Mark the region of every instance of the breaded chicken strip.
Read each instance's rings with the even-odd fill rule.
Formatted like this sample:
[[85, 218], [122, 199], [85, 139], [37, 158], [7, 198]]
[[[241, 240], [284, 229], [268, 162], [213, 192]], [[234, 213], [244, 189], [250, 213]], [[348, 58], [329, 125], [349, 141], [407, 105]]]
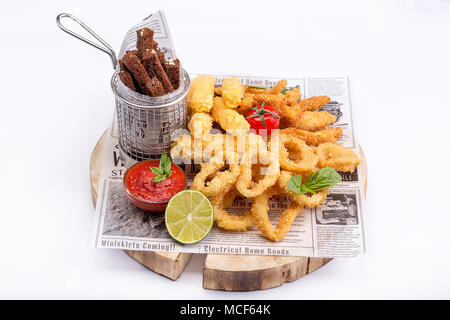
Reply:
[[278, 94], [282, 92], [285, 88], [287, 84], [287, 80], [280, 80], [275, 86], [270, 89], [266, 90], [265, 94], [266, 93], [271, 94]]
[[300, 90], [297, 88], [293, 88], [289, 90], [288, 89], [285, 93], [286, 99], [287, 104], [290, 106], [298, 102], [299, 99], [301, 94], [300, 95]]
[[316, 112], [309, 111], [305, 111], [302, 115], [299, 121], [297, 128], [309, 131], [317, 131], [321, 129], [327, 128], [328, 126], [336, 121], [336, 116], [333, 115], [326, 111], [314, 111]]
[[308, 145], [316, 146], [323, 143], [328, 142], [336, 143], [338, 139], [342, 134], [342, 128], [328, 128], [313, 132], [308, 131], [291, 127], [291, 128], [282, 129], [281, 132], [288, 135], [296, 137], [304, 141]]
[[314, 111], [318, 109], [324, 105], [330, 102], [330, 98], [326, 96], [314, 96], [300, 101], [296, 104], [299, 106], [305, 111]]

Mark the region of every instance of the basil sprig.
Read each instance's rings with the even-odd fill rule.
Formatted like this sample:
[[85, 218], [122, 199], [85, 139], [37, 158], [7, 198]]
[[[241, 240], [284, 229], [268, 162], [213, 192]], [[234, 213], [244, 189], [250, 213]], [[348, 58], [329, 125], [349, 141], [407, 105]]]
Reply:
[[333, 168], [326, 167], [318, 170], [318, 171], [311, 173], [304, 183], [302, 183], [302, 175], [297, 175], [293, 176], [289, 181], [286, 187], [286, 189], [298, 194], [302, 194], [309, 193], [315, 194], [316, 191], [322, 190], [333, 186], [340, 182], [342, 179], [341, 175]]
[[171, 168], [172, 164], [170, 159], [168, 155], [164, 152], [163, 153], [160, 160], [159, 167], [149, 167], [152, 172], [156, 174], [152, 181], [156, 183], [160, 182], [171, 176], [172, 172]]

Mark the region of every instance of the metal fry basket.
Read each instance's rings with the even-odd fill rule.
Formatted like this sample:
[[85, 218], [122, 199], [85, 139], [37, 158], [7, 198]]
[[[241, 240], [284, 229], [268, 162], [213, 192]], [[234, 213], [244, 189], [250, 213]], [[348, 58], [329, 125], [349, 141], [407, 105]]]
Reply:
[[[112, 77], [111, 84], [115, 99], [119, 133], [119, 143], [122, 153], [137, 161], [153, 158], [158, 158], [164, 152], [169, 152], [171, 140], [177, 130], [185, 128], [187, 115], [185, 98], [190, 88], [190, 77], [184, 69], [180, 68], [180, 87], [172, 93], [157, 97], [146, 96], [133, 91], [124, 85], [118, 76], [120, 71], [115, 53], [109, 45], [81, 21], [69, 14], [63, 13], [57, 16], [57, 24], [62, 30], [108, 54], [111, 58], [115, 72]], [[103, 47], [79, 35], [68, 29], [61, 24], [61, 18], [69, 18], [76, 22], [103, 45]]]

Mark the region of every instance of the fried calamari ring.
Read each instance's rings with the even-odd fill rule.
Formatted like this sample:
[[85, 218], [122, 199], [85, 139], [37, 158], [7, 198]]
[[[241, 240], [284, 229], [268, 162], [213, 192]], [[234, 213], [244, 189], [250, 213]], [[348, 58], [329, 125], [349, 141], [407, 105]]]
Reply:
[[334, 168], [336, 170], [346, 172], [353, 172], [360, 163], [358, 156], [351, 150], [340, 145], [332, 143], [323, 143], [318, 146], [315, 151], [319, 158], [318, 166], [321, 168], [328, 167]]
[[236, 197], [240, 194], [235, 188], [225, 193], [222, 193], [210, 198], [211, 203], [214, 209], [214, 221], [216, 222], [217, 226], [225, 230], [234, 231], [244, 231], [254, 225], [250, 212], [250, 211], [245, 212], [244, 216], [238, 216], [230, 215], [226, 210], [226, 208], [231, 207]]
[[263, 236], [273, 241], [280, 241], [286, 236], [296, 216], [303, 210], [303, 206], [292, 201], [290, 205], [282, 214], [276, 228], [274, 228], [268, 216], [269, 208], [269, 201], [272, 196], [280, 194], [280, 190], [276, 186], [268, 189], [262, 194], [254, 199], [250, 212], [254, 222]]
[[279, 136], [279, 144], [280, 164], [282, 169], [293, 171], [301, 173], [309, 173], [315, 170], [318, 161], [318, 156], [314, 152], [312, 148], [306, 145], [304, 141], [292, 136], [285, 134], [281, 133]]
[[[260, 154], [259, 157], [262, 161], [259, 163], [253, 163], [250, 161], [244, 161], [240, 166], [241, 170], [236, 185], [236, 187], [240, 193], [244, 196], [249, 197], [255, 197], [260, 195], [266, 190], [275, 184], [278, 178], [280, 171], [280, 166], [278, 154], [271, 152], [266, 151], [265, 155]], [[255, 165], [260, 165], [261, 169], [260, 173], [263, 177], [256, 182], [252, 181], [253, 171], [251, 167]]]
[[[227, 165], [220, 155], [210, 159], [210, 163], [202, 163], [200, 171], [194, 178], [191, 189], [199, 191], [208, 196], [216, 196], [227, 192], [235, 185], [240, 173], [240, 166], [237, 164], [233, 164]], [[209, 182], [206, 181], [211, 178]]]
[[[281, 170], [277, 185], [280, 189], [288, 195], [290, 199], [300, 205], [302, 205], [308, 208], [313, 208], [319, 206], [325, 202], [328, 194], [329, 194], [329, 190], [325, 189], [318, 191], [314, 194], [298, 194], [286, 189], [288, 183], [291, 178], [296, 173], [285, 170]], [[302, 181], [306, 180], [307, 177], [302, 176]]]

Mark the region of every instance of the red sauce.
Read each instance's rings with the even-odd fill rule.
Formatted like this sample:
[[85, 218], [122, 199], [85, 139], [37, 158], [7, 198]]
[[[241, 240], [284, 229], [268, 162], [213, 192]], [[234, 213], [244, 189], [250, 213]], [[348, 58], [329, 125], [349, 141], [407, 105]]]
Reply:
[[125, 183], [130, 193], [139, 198], [148, 201], [157, 202], [168, 201], [171, 197], [185, 188], [186, 180], [184, 173], [178, 166], [172, 164], [171, 169], [173, 171], [169, 177], [162, 181], [156, 183], [152, 181], [156, 174], [151, 171], [149, 167], [159, 167], [159, 160], [147, 160], [137, 164], [129, 169], [125, 176]]

